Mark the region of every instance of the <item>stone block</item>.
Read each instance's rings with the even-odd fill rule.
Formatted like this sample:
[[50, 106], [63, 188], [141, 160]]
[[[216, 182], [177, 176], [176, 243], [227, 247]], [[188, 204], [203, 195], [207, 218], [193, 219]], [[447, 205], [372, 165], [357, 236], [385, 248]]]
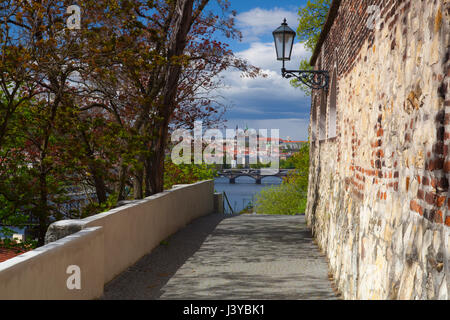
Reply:
[[47, 230], [45, 237], [45, 244], [47, 244], [58, 240], [70, 235], [78, 232], [82, 230], [86, 224], [86, 222], [79, 220], [63, 220], [52, 223]]

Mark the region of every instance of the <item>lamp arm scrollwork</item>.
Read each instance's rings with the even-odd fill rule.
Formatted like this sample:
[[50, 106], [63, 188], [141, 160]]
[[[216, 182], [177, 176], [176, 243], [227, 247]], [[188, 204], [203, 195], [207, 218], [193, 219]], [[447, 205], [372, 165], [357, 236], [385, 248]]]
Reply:
[[297, 79], [310, 88], [314, 90], [324, 89], [327, 90], [329, 85], [329, 75], [328, 71], [320, 70], [287, 70], [283, 68], [282, 71], [282, 76], [287, 79], [291, 78], [295, 78]]

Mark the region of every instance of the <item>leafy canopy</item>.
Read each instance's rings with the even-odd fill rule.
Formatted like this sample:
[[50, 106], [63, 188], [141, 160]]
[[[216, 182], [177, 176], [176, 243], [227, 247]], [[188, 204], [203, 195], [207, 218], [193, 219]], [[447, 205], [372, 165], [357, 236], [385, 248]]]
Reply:
[[331, 4], [331, 0], [315, 0], [313, 1], [309, 0], [305, 7], [300, 8], [298, 13], [299, 17], [299, 25], [297, 29], [297, 34], [301, 42], [311, 51], [313, 51], [317, 43], [322, 29], [325, 23], [328, 12]]
[[[331, 0], [309, 0], [305, 6], [300, 8], [298, 13], [299, 17], [299, 24], [297, 30], [297, 34], [301, 43], [312, 53], [318, 41], [322, 29], [325, 23], [328, 12], [331, 5]], [[309, 96], [311, 93], [310, 89], [301, 82], [295, 79], [290, 82], [292, 86], [299, 88]], [[312, 69], [307, 58], [300, 61], [300, 70], [310, 70]]]

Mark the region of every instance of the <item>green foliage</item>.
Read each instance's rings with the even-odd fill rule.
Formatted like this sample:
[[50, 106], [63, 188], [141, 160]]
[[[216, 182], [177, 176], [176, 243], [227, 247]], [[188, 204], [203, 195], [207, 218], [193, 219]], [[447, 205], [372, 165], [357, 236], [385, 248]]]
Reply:
[[[309, 0], [305, 6], [300, 8], [298, 13], [299, 17], [299, 25], [297, 29], [297, 33], [300, 43], [304, 44], [308, 51], [312, 52], [317, 44], [321, 31], [325, 22], [331, 4], [331, 0]], [[311, 90], [301, 82], [295, 79], [291, 81], [291, 85], [300, 89], [310, 96], [311, 94]], [[300, 61], [300, 70], [311, 70], [312, 68], [306, 58]]]
[[257, 195], [256, 206], [256, 212], [264, 214], [285, 215], [294, 215], [305, 211], [306, 205], [306, 198], [302, 193], [304, 190], [293, 184], [286, 184], [284, 183], [279, 186], [275, 186], [264, 189]]
[[199, 165], [191, 164], [184, 164], [176, 165], [169, 159], [165, 162], [164, 185], [164, 189], [170, 189], [173, 185], [182, 184], [189, 184], [194, 183], [200, 181], [212, 179], [217, 176], [217, 171], [214, 166], [203, 164]]
[[[57, 130], [49, 130], [52, 126], [57, 127], [61, 119], [51, 116], [52, 112], [50, 106], [41, 100], [31, 99], [22, 104], [8, 120], [8, 129], [4, 136], [0, 149], [0, 221], [3, 225], [18, 226], [25, 226], [38, 223], [41, 244], [47, 225], [52, 220], [59, 220], [64, 218], [58, 207], [68, 201], [67, 190], [71, 182], [68, 174], [70, 167], [61, 165], [59, 156], [64, 147], [64, 136], [57, 134]], [[7, 228], [1, 228], [2, 233], [6, 235], [11, 234]]]
[[[295, 78], [291, 80], [290, 83], [293, 87], [298, 88], [304, 92], [306, 96], [311, 96], [311, 89], [302, 82]], [[300, 65], [299, 70], [313, 70], [313, 67], [310, 65], [308, 60], [306, 59], [304, 59], [300, 61]]]
[[313, 51], [316, 45], [327, 16], [331, 4], [331, 0], [309, 0], [305, 7], [300, 8], [298, 13], [299, 17], [299, 25], [297, 30], [297, 34], [301, 43], [305, 43], [304, 44], [308, 50]]
[[[250, 164], [250, 168], [255, 169], [268, 168], [272, 167], [271, 166], [270, 162], [269, 164], [264, 164], [259, 162], [256, 164]], [[235, 167], [238, 169], [244, 169], [244, 166], [243, 165], [239, 165]]]
[[[299, 153], [297, 153], [290, 157], [285, 160], [281, 159], [279, 165], [281, 170], [282, 169], [295, 169], [299, 170], [301, 165], [299, 162], [302, 159], [299, 159]], [[305, 148], [306, 143], [305, 145], [301, 148]]]
[[82, 219], [99, 213], [108, 211], [116, 207], [117, 205], [117, 194], [114, 193], [109, 195], [106, 202], [102, 203], [94, 202], [90, 202], [89, 204], [82, 208], [81, 213], [80, 219]]
[[296, 170], [284, 179], [281, 185], [263, 189], [260, 193], [256, 195], [256, 212], [265, 214], [286, 215], [293, 215], [305, 212], [306, 208], [308, 183], [309, 163], [309, 144], [305, 144], [299, 152], [294, 155], [290, 160], [294, 166]]

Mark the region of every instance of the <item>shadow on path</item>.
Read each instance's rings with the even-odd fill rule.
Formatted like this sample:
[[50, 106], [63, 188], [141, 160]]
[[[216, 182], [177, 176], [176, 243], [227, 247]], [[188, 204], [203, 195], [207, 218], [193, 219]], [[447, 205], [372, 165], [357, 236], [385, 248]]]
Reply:
[[105, 287], [103, 299], [111, 300], [116, 299], [157, 299], [161, 294], [161, 289], [176, 272], [201, 246], [205, 240], [222, 220], [231, 217], [220, 214], [213, 214], [197, 219], [167, 239], [167, 243], [159, 245], [149, 254], [140, 259], [136, 264], [108, 283]]
[[167, 245], [161, 245], [105, 287], [105, 299], [337, 299], [329, 281], [326, 261], [313, 242], [311, 234], [306, 226], [304, 216], [281, 216], [249, 215], [233, 216], [226, 219], [224, 215], [214, 214], [197, 220], [170, 238]]

